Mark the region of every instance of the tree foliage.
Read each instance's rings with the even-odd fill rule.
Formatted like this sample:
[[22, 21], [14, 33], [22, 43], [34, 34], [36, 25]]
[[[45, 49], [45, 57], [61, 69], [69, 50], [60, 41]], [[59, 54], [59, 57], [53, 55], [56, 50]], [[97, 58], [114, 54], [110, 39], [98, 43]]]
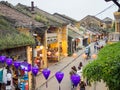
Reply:
[[95, 60], [87, 65], [84, 69], [83, 72], [83, 76], [87, 78], [89, 78], [87, 79], [91, 82], [95, 81], [99, 81], [103, 80], [106, 84], [109, 89], [110, 90], [119, 90], [120, 88], [120, 42], [116, 43], [109, 45], [106, 46], [99, 52], [97, 60]]

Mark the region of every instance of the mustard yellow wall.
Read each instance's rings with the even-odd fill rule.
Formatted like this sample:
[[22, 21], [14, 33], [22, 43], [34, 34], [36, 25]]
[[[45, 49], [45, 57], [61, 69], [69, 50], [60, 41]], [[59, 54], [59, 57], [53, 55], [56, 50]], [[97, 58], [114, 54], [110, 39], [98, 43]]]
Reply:
[[67, 31], [67, 26], [64, 26], [62, 29], [62, 55], [67, 54], [68, 48], [68, 44]]
[[51, 44], [50, 43], [50, 48], [55, 49], [53, 48], [58, 47], [58, 43], [56, 42]]
[[43, 58], [42, 56], [44, 63], [44, 68], [47, 68], [48, 66], [47, 53], [47, 31], [45, 31], [44, 43], [43, 47], [44, 46], [42, 50]]

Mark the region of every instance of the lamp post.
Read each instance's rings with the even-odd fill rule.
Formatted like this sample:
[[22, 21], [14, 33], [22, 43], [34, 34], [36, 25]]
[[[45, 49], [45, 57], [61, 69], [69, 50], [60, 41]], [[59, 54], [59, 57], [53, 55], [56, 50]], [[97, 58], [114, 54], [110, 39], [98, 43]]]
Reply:
[[[32, 45], [32, 66], [34, 66], [34, 62], [35, 54], [35, 45], [36, 44]], [[32, 18], [33, 20], [34, 8], [34, 2], [32, 0], [31, 4], [31, 8]], [[35, 85], [34, 74], [32, 74], [32, 90], [36, 89], [35, 88]], [[32, 21], [31, 29], [32, 33], [31, 31], [33, 38], [37, 35], [35, 34], [33, 34], [33, 23]]]

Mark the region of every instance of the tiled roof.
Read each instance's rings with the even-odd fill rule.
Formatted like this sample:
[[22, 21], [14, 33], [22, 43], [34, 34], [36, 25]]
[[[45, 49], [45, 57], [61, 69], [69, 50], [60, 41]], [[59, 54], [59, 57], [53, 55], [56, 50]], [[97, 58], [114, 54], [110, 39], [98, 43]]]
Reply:
[[63, 20], [67, 23], [72, 23], [73, 24], [77, 22], [78, 22], [78, 21], [72, 18], [65, 15], [62, 15], [58, 13], [54, 13], [53, 15], [58, 18]]
[[34, 23], [35, 26], [38, 27], [42, 27], [45, 25], [42, 23], [38, 22], [34, 20], [30, 17], [20, 12], [16, 9], [15, 8], [13, 5], [7, 2], [1, 1], [0, 4], [0, 11], [1, 15], [2, 15], [11, 19], [16, 22], [16, 25], [21, 26], [31, 26], [31, 22]]
[[80, 20], [80, 22], [85, 20], [87, 18], [93, 18], [101, 22], [104, 22], [102, 20], [96, 17], [91, 15], [87, 15], [87, 16]]
[[[47, 20], [43, 22], [49, 24], [47, 25], [57, 26], [62, 25], [67, 23], [65, 22], [64, 21], [59, 19], [60, 18], [57, 18], [51, 14], [40, 9], [36, 7], [34, 7], [34, 15], [39, 15], [45, 18], [46, 20], [47, 18]], [[19, 7], [18, 10], [20, 8], [25, 9], [27, 13], [31, 14], [31, 7], [29, 6], [24, 5], [20, 4], [19, 4], [15, 7]]]

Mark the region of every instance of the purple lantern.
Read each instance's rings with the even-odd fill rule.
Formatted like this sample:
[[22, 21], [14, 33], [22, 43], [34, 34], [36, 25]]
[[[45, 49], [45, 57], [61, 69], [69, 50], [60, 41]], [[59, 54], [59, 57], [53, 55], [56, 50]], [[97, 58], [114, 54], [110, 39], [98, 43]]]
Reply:
[[40, 69], [36, 66], [35, 66], [33, 67], [32, 68], [32, 73], [36, 76], [39, 70]]
[[46, 80], [47, 80], [50, 74], [50, 70], [47, 68], [42, 71], [42, 72]]
[[[60, 84], [62, 80], [64, 76], [64, 73], [59, 71], [60, 72], [56, 72], [55, 76], [59, 84]], [[59, 86], [59, 90], [60, 90], [60, 85]]]
[[7, 58], [6, 60], [6, 64], [9, 66], [12, 65], [12, 59], [11, 58]]
[[[47, 80], [49, 76], [51, 71], [47, 68], [43, 70], [42, 73], [44, 76], [46, 80]], [[47, 81], [46, 83], [46, 88], [47, 86]]]
[[27, 72], [31, 71], [31, 64], [30, 64], [26, 62], [22, 62], [20, 66], [21, 66], [21, 70], [27, 71]]
[[14, 64], [14, 66], [18, 69], [20, 66], [21, 62], [19, 61], [15, 61]]
[[6, 58], [6, 56], [0, 56], [0, 62], [4, 63]]
[[62, 80], [64, 76], [64, 73], [63, 73], [59, 71], [60, 72], [56, 72], [55, 76], [58, 82], [61, 83]]
[[80, 76], [77, 74], [75, 74], [71, 76], [71, 80], [76, 87], [80, 81]]

